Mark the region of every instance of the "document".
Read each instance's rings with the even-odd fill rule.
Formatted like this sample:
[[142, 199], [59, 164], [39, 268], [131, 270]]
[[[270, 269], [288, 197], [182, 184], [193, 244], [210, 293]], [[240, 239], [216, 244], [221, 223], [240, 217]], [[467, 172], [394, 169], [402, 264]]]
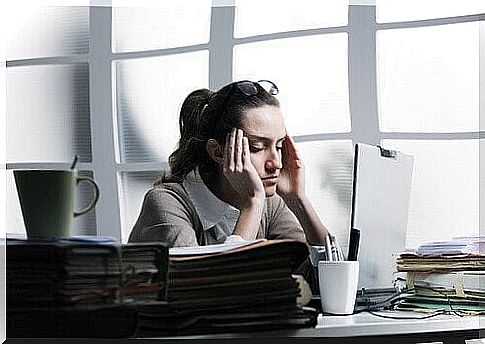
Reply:
[[264, 241], [266, 239], [259, 239], [257, 240], [247, 241], [218, 244], [202, 246], [180, 247], [169, 248], [169, 255], [172, 256], [202, 255], [220, 253], [225, 252]]

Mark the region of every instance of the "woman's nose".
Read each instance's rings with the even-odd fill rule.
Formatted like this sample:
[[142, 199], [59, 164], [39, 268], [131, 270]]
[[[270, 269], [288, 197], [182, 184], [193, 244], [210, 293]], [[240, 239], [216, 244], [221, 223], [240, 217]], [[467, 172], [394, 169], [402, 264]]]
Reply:
[[266, 169], [271, 170], [275, 170], [280, 169], [282, 168], [282, 164], [281, 157], [279, 152], [275, 150], [276, 151], [271, 152], [270, 156], [268, 156], [268, 158], [266, 161]]

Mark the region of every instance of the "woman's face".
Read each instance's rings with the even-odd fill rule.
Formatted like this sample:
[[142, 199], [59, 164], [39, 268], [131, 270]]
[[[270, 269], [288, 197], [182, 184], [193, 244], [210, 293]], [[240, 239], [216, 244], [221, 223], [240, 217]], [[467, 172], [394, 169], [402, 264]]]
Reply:
[[250, 153], [250, 158], [252, 163], [263, 183], [267, 197], [271, 196], [275, 194], [279, 175], [282, 164], [281, 148], [286, 135], [286, 129], [284, 123], [283, 116], [279, 107], [266, 105], [261, 107], [251, 109], [245, 112], [242, 121], [242, 128], [249, 141]]

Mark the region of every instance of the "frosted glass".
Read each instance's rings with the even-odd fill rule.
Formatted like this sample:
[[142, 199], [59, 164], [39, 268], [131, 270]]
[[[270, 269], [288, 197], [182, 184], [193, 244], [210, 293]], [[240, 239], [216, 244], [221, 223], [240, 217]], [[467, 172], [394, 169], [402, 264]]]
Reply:
[[375, 0], [376, 6], [376, 18], [378, 22], [389, 22], [406, 21], [450, 17], [485, 13], [485, 2], [482, 0], [428, 0], [424, 1], [420, 0]]
[[[26, 232], [20, 204], [15, 182], [12, 170], [6, 170], [6, 233], [15, 235], [26, 236]], [[71, 224], [71, 235], [96, 235], [96, 215], [95, 208], [83, 215], [74, 218]], [[87, 206], [93, 198], [92, 187], [87, 182], [82, 182], [77, 186], [75, 200], [75, 210], [79, 211]], [[79, 175], [93, 178], [93, 174], [92, 171], [79, 171]]]
[[6, 26], [4, 25], [7, 34], [6, 53], [7, 60], [56, 56], [62, 56], [88, 53], [89, 49], [89, 7], [63, 6], [41, 6], [33, 4], [27, 6], [22, 2], [13, 2], [8, 5], [8, 12], [4, 17]]
[[479, 140], [383, 140], [383, 147], [397, 149], [403, 152], [414, 155], [414, 168], [410, 204], [407, 243], [407, 247], [417, 247], [421, 242], [433, 240], [446, 240], [456, 236], [471, 234], [478, 234], [479, 228]]
[[280, 101], [289, 131], [292, 135], [299, 135], [323, 133], [350, 132], [350, 124], [348, 80], [347, 34], [330, 34], [310, 37], [284, 39], [239, 45], [234, 48], [234, 69], [233, 76], [234, 80], [246, 79], [253, 80], [268, 79], [274, 81], [281, 92], [276, 96]]
[[112, 0], [113, 36], [113, 52], [120, 52], [160, 49], [186, 46], [205, 43], [209, 42], [210, 30], [211, 0], [203, 0], [162, 1], [143, 7], [118, 7], [123, 5], [122, 1]]
[[328, 0], [324, 1], [316, 0], [301, 0], [297, 2], [289, 1], [267, 0], [263, 1], [257, 0], [238, 0], [236, 4], [234, 37], [243, 37], [288, 31], [341, 26], [347, 25], [348, 15], [348, 1], [336, 0]]
[[377, 68], [378, 100], [381, 131], [430, 132], [462, 132], [479, 130], [479, 22], [467, 23], [418, 28], [377, 31]]
[[11, 67], [6, 69], [6, 79], [7, 91], [6, 104], [7, 112], [6, 116], [7, 140], [6, 152], [8, 162], [72, 162], [73, 158], [77, 153], [82, 163], [91, 161], [90, 115], [89, 110], [89, 73], [87, 64], [73, 64], [71, 65], [49, 65], [18, 67]]
[[142, 162], [167, 161], [168, 156], [176, 147], [179, 136], [179, 129], [178, 124], [180, 107], [186, 96], [194, 90], [208, 87], [208, 51], [197, 52], [159, 57], [119, 61], [115, 61], [116, 77], [116, 99], [121, 162]]
[[121, 233], [122, 237], [122, 242], [126, 244], [130, 233], [140, 213], [144, 197], [146, 193], [157, 179], [161, 176], [161, 172], [151, 171], [145, 171], [141, 172], [120, 172], [121, 190], [121, 209], [122, 229]]
[[297, 148], [302, 158], [305, 168], [305, 180], [306, 192], [320, 218], [326, 227], [336, 236], [338, 241], [346, 253], [347, 252], [350, 229], [351, 202], [352, 198], [353, 152], [353, 145], [351, 140], [340, 140], [336, 141], [317, 141], [297, 143]]

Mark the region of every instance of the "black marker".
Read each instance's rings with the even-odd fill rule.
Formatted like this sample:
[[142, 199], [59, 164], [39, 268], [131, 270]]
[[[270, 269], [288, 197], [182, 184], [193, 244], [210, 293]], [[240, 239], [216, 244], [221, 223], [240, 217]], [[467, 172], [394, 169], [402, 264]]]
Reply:
[[349, 247], [348, 260], [351, 261], [356, 261], [357, 259], [360, 242], [360, 230], [356, 229], [357, 228], [352, 228], [350, 232]]

